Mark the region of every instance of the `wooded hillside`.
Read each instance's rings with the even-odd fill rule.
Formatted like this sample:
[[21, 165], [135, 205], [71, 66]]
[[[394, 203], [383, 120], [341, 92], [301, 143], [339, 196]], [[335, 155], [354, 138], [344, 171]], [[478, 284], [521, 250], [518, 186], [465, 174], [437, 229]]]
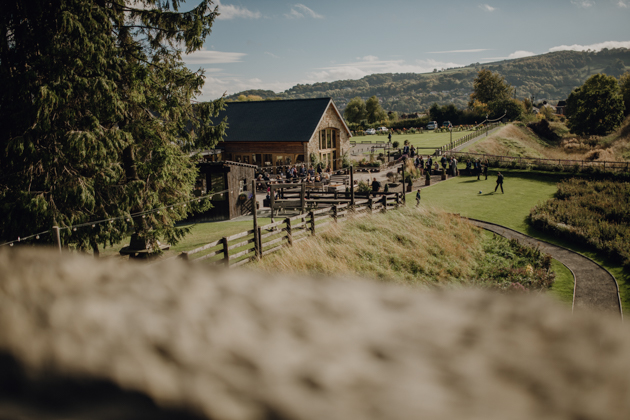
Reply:
[[586, 52], [564, 51], [517, 59], [483, 64], [475, 63], [465, 67], [441, 70], [437, 69], [431, 73], [372, 74], [357, 80], [344, 80], [306, 85], [297, 85], [283, 92], [278, 93], [266, 90], [250, 90], [231, 95], [228, 99], [236, 100], [239, 95], [256, 95], [264, 99], [282, 98], [287, 99], [322, 97], [331, 96], [342, 111], [350, 99], [359, 96], [365, 100], [374, 95], [379, 98], [384, 109], [401, 113], [427, 110], [434, 102], [440, 105], [453, 104], [460, 109], [466, 107], [472, 90], [473, 80], [479, 70], [485, 68], [498, 72], [506, 78], [507, 82], [516, 87], [516, 97], [520, 99], [534, 95], [536, 102], [546, 100], [552, 102], [565, 99], [574, 88], [582, 85], [590, 75], [601, 72], [618, 77], [630, 67], [630, 49], [605, 49], [599, 52]]

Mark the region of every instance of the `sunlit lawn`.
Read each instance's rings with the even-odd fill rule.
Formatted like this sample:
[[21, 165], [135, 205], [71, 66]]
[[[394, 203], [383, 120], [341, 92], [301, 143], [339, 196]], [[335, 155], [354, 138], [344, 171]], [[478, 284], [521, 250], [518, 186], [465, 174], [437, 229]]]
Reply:
[[[431, 149], [431, 155], [435, 149], [449, 143], [451, 140], [451, 133], [436, 133], [432, 131], [426, 131], [422, 134], [401, 134], [392, 135], [392, 142], [398, 141], [400, 145], [399, 147], [402, 148], [405, 140], [408, 140], [415, 147]], [[389, 138], [385, 135], [373, 135], [371, 136], [356, 136], [351, 139], [359, 144], [363, 142], [373, 142], [382, 141], [387, 143]], [[471, 133], [471, 131], [464, 131], [458, 132], [454, 131], [452, 134], [452, 139], [453, 141]], [[421, 149], [420, 154], [425, 154], [429, 153], [429, 149], [425, 151]]]
[[[590, 258], [607, 269], [616, 278], [619, 285], [624, 312], [630, 311], [630, 275], [620, 265], [612, 263], [602, 256], [574, 242], [564, 241], [534, 229], [525, 222], [530, 209], [538, 203], [550, 199], [557, 189], [556, 184], [561, 179], [558, 175], [530, 173], [523, 177], [504, 169], [505, 180], [504, 185], [505, 194], [493, 192], [496, 185], [496, 171], [491, 171], [487, 180], [476, 181], [476, 177], [456, 177], [445, 182], [441, 182], [422, 191], [422, 199], [424, 204], [447, 210], [464, 216], [494, 223], [513, 229], [539, 239], [573, 250]], [[561, 283], [560, 279], [569, 277], [565, 270], [556, 271], [559, 278], [558, 285], [553, 285], [562, 300], [568, 300], [568, 294], [572, 292], [573, 286], [566, 281]], [[409, 203], [414, 201], [413, 193], [406, 196]]]

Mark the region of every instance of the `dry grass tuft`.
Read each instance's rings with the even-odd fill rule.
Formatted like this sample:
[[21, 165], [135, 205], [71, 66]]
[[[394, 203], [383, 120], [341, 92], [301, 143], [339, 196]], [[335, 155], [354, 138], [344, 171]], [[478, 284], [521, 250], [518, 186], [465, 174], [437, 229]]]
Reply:
[[616, 161], [628, 158], [630, 154], [630, 120], [628, 118], [620, 130], [606, 139], [584, 139], [576, 137], [566, 138], [555, 144], [548, 143], [540, 139], [524, 127], [519, 127], [511, 124], [504, 127], [494, 134], [470, 147], [470, 152], [504, 156], [510, 156], [570, 160], [609, 161]]
[[258, 269], [270, 272], [308, 273], [319, 273], [329, 275], [356, 275], [406, 284], [466, 283], [483, 252], [481, 231], [466, 221], [438, 210], [421, 207], [417, 208], [403, 208], [383, 214], [376, 214], [334, 225], [328, 231], [265, 258], [255, 265]]

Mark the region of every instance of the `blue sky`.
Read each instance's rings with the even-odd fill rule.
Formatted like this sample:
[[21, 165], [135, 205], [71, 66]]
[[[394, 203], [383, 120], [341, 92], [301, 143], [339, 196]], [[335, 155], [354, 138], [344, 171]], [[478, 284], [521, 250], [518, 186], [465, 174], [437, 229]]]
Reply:
[[[630, 0], [531, 0], [527, 1], [485, 0], [481, 2], [457, 0], [426, 1], [400, 0], [379, 1], [365, 0], [299, 0], [295, 2], [275, 0], [221, 0], [218, 4], [221, 15], [216, 21], [203, 49], [183, 58], [190, 69], [206, 69], [206, 83], [201, 100], [208, 100], [247, 89], [268, 89], [279, 92], [298, 84], [359, 78], [374, 73], [430, 72], [435, 68], [446, 68], [539, 54], [564, 49], [595, 49], [621, 47], [630, 48]], [[188, 0], [187, 5], [195, 5], [195, 0]]]

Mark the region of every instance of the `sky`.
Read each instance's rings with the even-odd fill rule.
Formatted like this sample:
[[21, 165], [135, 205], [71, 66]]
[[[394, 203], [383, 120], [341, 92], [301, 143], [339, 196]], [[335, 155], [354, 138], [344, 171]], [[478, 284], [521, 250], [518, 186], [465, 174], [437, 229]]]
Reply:
[[[488, 2], [456, 0], [390, 0], [386, 2], [368, 0], [268, 0], [215, 0], [220, 13], [202, 49], [184, 57], [185, 64], [192, 70], [205, 69], [206, 82], [199, 100], [208, 100], [250, 89], [262, 89], [280, 92], [298, 84], [361, 78], [372, 73], [425, 73], [433, 70], [535, 55], [561, 50], [595, 50], [618, 47], [630, 48], [630, 0], [483, 0]], [[197, 5], [197, 0], [187, 0], [186, 7]]]

